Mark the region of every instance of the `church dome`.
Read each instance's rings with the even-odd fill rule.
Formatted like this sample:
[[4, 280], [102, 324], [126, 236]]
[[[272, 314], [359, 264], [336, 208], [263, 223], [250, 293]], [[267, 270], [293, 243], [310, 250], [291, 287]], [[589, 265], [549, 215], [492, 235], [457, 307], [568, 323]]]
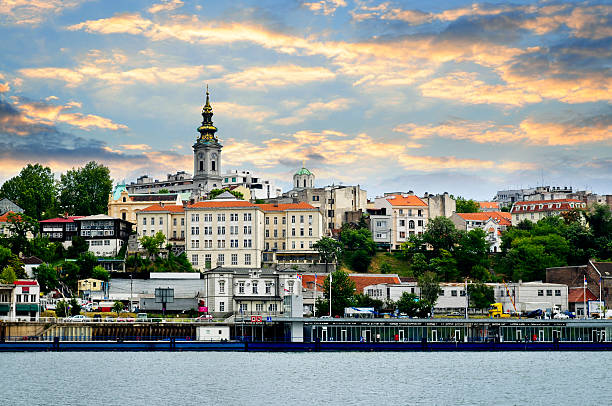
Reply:
[[297, 175], [311, 175], [311, 172], [307, 169], [303, 167], [294, 174]]

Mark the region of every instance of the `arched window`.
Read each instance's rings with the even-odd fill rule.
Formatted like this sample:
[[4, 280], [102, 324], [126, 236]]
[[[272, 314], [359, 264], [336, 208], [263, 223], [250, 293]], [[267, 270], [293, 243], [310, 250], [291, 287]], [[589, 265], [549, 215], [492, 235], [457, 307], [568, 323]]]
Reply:
[[199, 161], [199, 170], [202, 171], [204, 170], [204, 163], [203, 161]]
[[294, 293], [294, 281], [290, 280], [289, 282], [288, 280], [288, 287], [287, 291], [290, 293]]
[[216, 163], [213, 159], [213, 161], [211, 161], [211, 169], [212, 171], [216, 171]]
[[306, 179], [304, 179], [303, 182], [303, 187], [306, 187]]
[[126, 212], [122, 212], [122, 220], [126, 220]]
[[124, 202], [126, 202], [126, 197], [123, 197], [122, 200]]
[[299, 180], [296, 180], [296, 182], [295, 186], [298, 187], [299, 187]]
[[413, 220], [410, 220], [409, 223], [409, 227], [410, 229], [414, 229], [415, 228], [415, 224]]

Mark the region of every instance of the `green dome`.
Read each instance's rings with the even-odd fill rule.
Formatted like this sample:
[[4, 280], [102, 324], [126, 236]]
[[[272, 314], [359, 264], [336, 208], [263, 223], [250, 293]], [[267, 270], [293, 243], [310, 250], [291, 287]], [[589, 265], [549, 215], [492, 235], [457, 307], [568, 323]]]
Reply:
[[311, 173], [308, 169], [304, 168], [302, 168], [296, 172], [295, 175], [311, 175]]

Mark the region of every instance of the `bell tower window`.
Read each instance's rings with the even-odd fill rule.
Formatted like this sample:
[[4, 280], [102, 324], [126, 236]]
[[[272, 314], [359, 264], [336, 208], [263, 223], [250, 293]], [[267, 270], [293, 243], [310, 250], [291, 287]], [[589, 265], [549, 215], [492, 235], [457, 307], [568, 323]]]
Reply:
[[204, 163], [203, 161], [199, 161], [199, 170], [202, 171], [204, 170]]
[[211, 167], [212, 171], [216, 171], [216, 163], [213, 159], [213, 161], [211, 161]]

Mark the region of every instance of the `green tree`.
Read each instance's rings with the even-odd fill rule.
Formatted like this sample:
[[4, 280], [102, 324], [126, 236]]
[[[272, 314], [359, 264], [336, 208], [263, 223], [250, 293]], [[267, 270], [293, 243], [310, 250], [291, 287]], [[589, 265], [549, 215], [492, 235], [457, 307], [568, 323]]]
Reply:
[[424, 242], [430, 244], [434, 251], [435, 256], [439, 255], [440, 250], [452, 251], [455, 245], [458, 241], [460, 237], [460, 233], [456, 229], [454, 224], [450, 219], [440, 216], [429, 221], [427, 225], [426, 230], [423, 234], [423, 238]]
[[112, 309], [115, 313], [116, 312], [118, 318], [121, 312], [123, 311], [124, 307], [123, 303], [120, 301], [115, 301], [112, 308]]
[[392, 268], [390, 264], [386, 261], [381, 263], [379, 269], [381, 274], [388, 274], [392, 272]]
[[9, 213], [7, 219], [9, 234], [8, 241], [13, 252], [18, 255], [21, 253], [28, 254], [30, 250], [30, 244], [28, 238], [33, 236], [37, 232], [38, 224], [36, 220], [26, 215], [21, 214]]
[[325, 272], [328, 272], [328, 263], [334, 263], [341, 254], [341, 244], [336, 240], [332, 238], [326, 237], [322, 237], [321, 239], [313, 244], [313, 248], [320, 254], [321, 260], [325, 262]]
[[68, 303], [64, 300], [61, 300], [57, 302], [56, 307], [56, 316], [59, 317], [67, 317], [69, 313], [69, 307]]
[[227, 188], [223, 188], [225, 189], [212, 189], [207, 195], [209, 200], [215, 199], [217, 197], [226, 191], [230, 193], [236, 197], [237, 199], [244, 200], [244, 197], [242, 193], [234, 190], [230, 190]]
[[459, 273], [457, 267], [457, 262], [450, 252], [446, 250], [442, 249], [440, 252], [440, 256], [435, 258], [431, 259], [430, 264], [430, 269], [436, 273], [438, 277], [445, 281], [455, 281], [459, 278]]
[[475, 213], [480, 211], [480, 207], [479, 203], [471, 199], [467, 200], [460, 196], [456, 199], [456, 213]]
[[56, 269], [52, 266], [44, 263], [35, 268], [33, 272], [36, 280], [37, 280], [40, 286], [40, 290], [45, 293], [57, 288], [59, 280], [58, 273]]
[[412, 260], [410, 264], [410, 268], [414, 276], [418, 277], [422, 275], [429, 269], [429, 265], [426, 257], [423, 253], [417, 252], [412, 256]]
[[16, 273], [15, 272], [13, 268], [9, 265], [4, 267], [4, 268], [0, 274], [0, 282], [2, 283], [9, 284], [14, 283], [17, 279]]
[[106, 213], [108, 202], [108, 196], [112, 189], [112, 181], [110, 177], [110, 170], [105, 166], [92, 161], [81, 168], [68, 170], [64, 175], [62, 173], [59, 188], [59, 201], [61, 209], [73, 215], [90, 215]]
[[[324, 282], [324, 293], [326, 298], [329, 298], [330, 288], [330, 279], [331, 277], [332, 311], [331, 316], [342, 315], [344, 314], [344, 309], [347, 307], [353, 306], [354, 302], [355, 288], [355, 283], [352, 281], [347, 273], [340, 270], [337, 270], [329, 275]], [[329, 308], [320, 314], [329, 314]]]
[[494, 293], [493, 287], [483, 284], [485, 283], [478, 282], [476, 283], [468, 284], [468, 291], [470, 307], [480, 309], [484, 309], [488, 308], [491, 304], [495, 302]]
[[597, 204], [593, 206], [591, 213], [584, 213], [594, 238], [594, 245], [596, 248], [596, 257], [602, 260], [612, 259], [612, 214], [609, 206]]
[[72, 236], [72, 244], [68, 247], [67, 252], [67, 257], [75, 259], [76, 258], [83, 253], [88, 252], [89, 246], [87, 242], [83, 237], [77, 236]]
[[99, 265], [97, 265], [93, 268], [92, 273], [92, 278], [100, 280], [107, 282], [110, 280], [110, 273], [103, 267]]
[[168, 194], [170, 193], [168, 189], [164, 188], [161, 189], [157, 192], [160, 194]]
[[37, 220], [45, 218], [51, 217], [56, 213], [57, 201], [56, 203], [57, 187], [53, 173], [49, 167], [44, 167], [39, 164], [29, 164], [21, 170], [20, 174], [6, 181], [0, 188], [0, 198], [7, 198], [15, 203], [19, 206], [24, 209], [24, 214]]
[[81, 307], [76, 298], [72, 298], [70, 301], [69, 306], [70, 304], [69, 312], [70, 310], [70, 315], [73, 316], [79, 315], [81, 312]]
[[461, 233], [458, 243], [454, 251], [454, 256], [457, 261], [457, 265], [460, 275], [464, 276], [470, 276], [470, 271], [476, 266], [489, 267], [489, 244], [486, 239], [486, 234], [484, 230], [479, 228], [478, 228], [465, 232]]
[[64, 261], [59, 265], [60, 273], [60, 282], [67, 288], [72, 292], [76, 292], [79, 278], [80, 270], [79, 266], [77, 265], [75, 261]]
[[50, 242], [48, 238], [40, 235], [35, 237], [29, 241], [29, 254], [35, 256], [39, 258], [45, 262], [54, 262], [63, 258], [65, 254], [65, 251], [61, 243]]
[[413, 293], [403, 292], [402, 295], [395, 304], [395, 305], [399, 313], [406, 315], [410, 317], [416, 317], [423, 318], [427, 317], [431, 307], [430, 303], [424, 300], [420, 300], [417, 295]]
[[6, 267], [10, 267], [16, 275], [17, 279], [23, 279], [27, 277], [24, 265], [21, 259], [16, 255], [8, 248], [4, 247], [0, 247], [0, 271]]
[[139, 241], [142, 246], [147, 252], [149, 259], [153, 259], [158, 255], [161, 248], [164, 243], [166, 238], [164, 234], [159, 230], [154, 236], [144, 236], [139, 239]]
[[[361, 293], [354, 295], [354, 305], [357, 307], [370, 307], [374, 308], [375, 312], [379, 313], [383, 310], [385, 303], [382, 301]], [[332, 304], [333, 307], [333, 301]]]
[[78, 274], [78, 279], [86, 279], [91, 277], [93, 272], [94, 267], [98, 264], [98, 259], [93, 253], [89, 252], [84, 253], [80, 254], [76, 261], [76, 265], [77, 265], [79, 269]]
[[421, 290], [421, 296], [430, 306], [432, 308], [434, 307], [438, 299], [440, 288], [438, 276], [434, 273], [429, 271], [418, 278], [418, 284]]

